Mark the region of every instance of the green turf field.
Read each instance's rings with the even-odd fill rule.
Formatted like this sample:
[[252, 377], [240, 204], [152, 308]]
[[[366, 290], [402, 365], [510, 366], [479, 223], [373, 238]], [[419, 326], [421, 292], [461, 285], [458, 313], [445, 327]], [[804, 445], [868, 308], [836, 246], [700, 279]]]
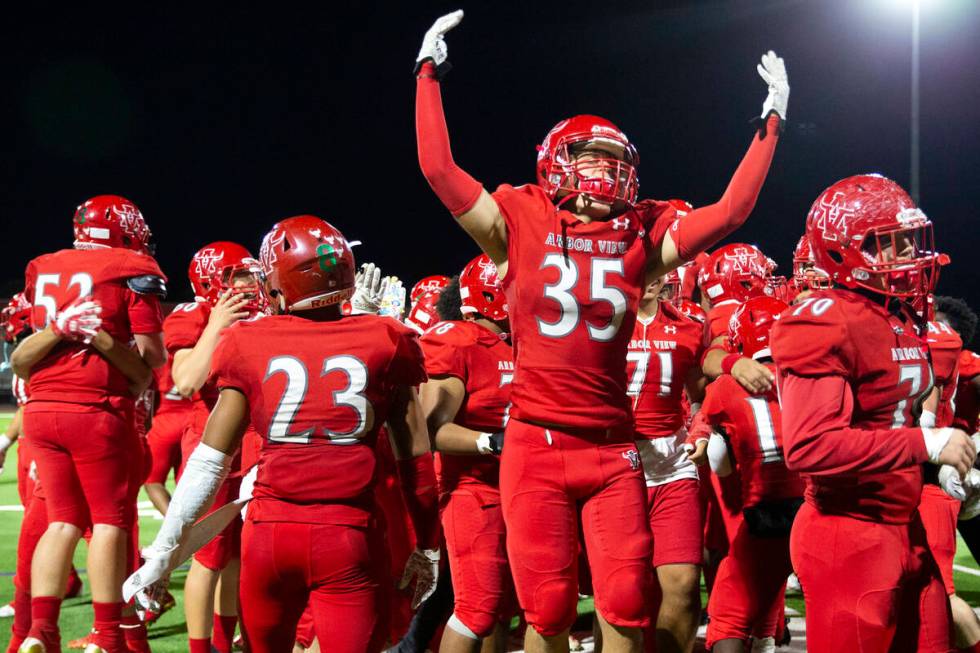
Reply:
[[[20, 510], [16, 484], [16, 446], [8, 452], [6, 464], [0, 478], [0, 605], [7, 603], [13, 596], [12, 576], [15, 569], [17, 536], [23, 512]], [[179, 570], [172, 575], [171, 590], [177, 599], [178, 607], [162, 617], [149, 631], [151, 645], [155, 653], [186, 651], [186, 630], [181, 607], [182, 591], [185, 571]], [[92, 612], [85, 568], [86, 549], [83, 541], [76, 552], [75, 563], [86, 583], [82, 595], [75, 599], [66, 601], [62, 609], [61, 620], [63, 644], [87, 633], [92, 623]], [[980, 570], [961, 541], [955, 564], [976, 572], [972, 574], [958, 570], [954, 573], [958, 594], [974, 606], [980, 605]], [[140, 499], [140, 541], [144, 546], [153, 539], [161, 520], [142, 492]], [[9, 638], [10, 619], [1, 619], [0, 624], [0, 650], [5, 649]], [[787, 600], [787, 607], [802, 613], [804, 608], [801, 596], [789, 596]], [[592, 612], [592, 600], [581, 601], [579, 613]], [[1, 414], [0, 419], [0, 433], [9, 423], [9, 414]], [[702, 592], [702, 602], [706, 601], [706, 595]]]

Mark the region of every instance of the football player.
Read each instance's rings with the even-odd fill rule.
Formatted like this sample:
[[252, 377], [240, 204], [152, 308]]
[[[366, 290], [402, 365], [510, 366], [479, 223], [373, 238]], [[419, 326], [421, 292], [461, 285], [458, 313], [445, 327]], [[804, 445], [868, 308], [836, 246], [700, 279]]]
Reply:
[[750, 298], [772, 294], [771, 266], [767, 257], [755, 246], [742, 243], [733, 243], [722, 247], [713, 252], [700, 270], [698, 280], [703, 302], [707, 301], [710, 306], [705, 332], [708, 345], [702, 361], [703, 370], [711, 380], [723, 374], [733, 375], [747, 391], [754, 393], [766, 392], [771, 388], [774, 377], [769, 369], [750, 358], [728, 350], [728, 327], [730, 318], [739, 305]]
[[793, 273], [790, 303], [794, 304], [808, 297], [813, 290], [830, 288], [830, 280], [824, 272], [815, 266], [808, 238], [805, 233], [799, 240], [793, 254]]
[[[708, 607], [709, 618], [706, 647], [715, 653], [742, 652], [750, 635], [763, 639], [773, 639], [777, 630], [785, 582], [791, 570], [789, 543], [790, 528], [796, 512], [802, 502], [803, 486], [798, 474], [787, 470], [783, 457], [780, 409], [775, 389], [751, 396], [731, 375], [724, 375], [709, 385], [698, 421], [708, 425], [720, 446], [712, 447], [712, 468], [718, 475], [727, 475], [737, 468], [741, 485], [742, 511], [737, 527], [729, 534], [729, 553], [721, 562], [712, 590]], [[772, 368], [768, 331], [788, 304], [777, 299], [761, 296], [746, 300], [732, 315], [729, 330], [731, 349]]]
[[95, 616], [94, 650], [124, 651], [121, 623], [123, 605], [120, 590], [126, 571], [129, 533], [136, 516], [132, 485], [142, 464], [143, 448], [133, 424], [134, 397], [149, 385], [153, 368], [165, 363], [160, 298], [165, 293], [164, 276], [150, 253], [150, 232], [138, 208], [130, 200], [114, 195], [100, 195], [79, 206], [74, 216], [75, 248], [38, 256], [27, 266], [25, 295], [32, 306], [32, 323], [36, 333], [22, 342], [10, 359], [15, 373], [30, 383], [31, 393], [23, 415], [24, 430], [30, 434], [40, 482], [46, 494], [47, 528], [34, 553], [31, 578], [32, 624], [20, 650], [32, 653], [59, 650], [58, 616], [75, 547], [85, 528], [92, 526], [88, 563]]
[[[181, 437], [181, 458], [185, 460], [199, 443], [210, 411], [217, 401], [218, 392], [213, 383], [208, 382], [215, 348], [223, 331], [236, 322], [256, 315], [264, 310], [264, 296], [259, 285], [261, 272], [258, 262], [245, 247], [233, 242], [219, 241], [204, 246], [194, 254], [188, 268], [188, 275], [195, 297], [195, 302], [178, 305], [164, 323], [165, 344], [171, 359], [173, 390], [180, 396], [189, 400], [198, 393], [201, 401], [194, 402]], [[235, 519], [223, 532], [195, 554], [185, 582], [184, 601], [190, 653], [210, 653], [212, 645], [221, 653], [229, 653], [237, 621], [238, 567], [241, 520]], [[215, 509], [237, 498], [241, 476], [240, 456], [235, 456], [233, 468], [215, 503]]]
[[644, 482], [633, 438], [624, 362], [646, 276], [659, 276], [689, 260], [742, 224], [750, 213], [769, 168], [788, 101], [789, 86], [782, 60], [769, 51], [757, 69], [770, 86], [758, 132], [720, 202], [696, 209], [680, 219], [668, 202], [638, 201], [637, 149], [612, 122], [589, 114], [563, 120], [547, 134], [537, 156], [537, 184], [500, 187], [492, 194], [453, 162], [438, 82], [448, 69], [444, 35], [462, 20], [462, 10], [439, 18], [426, 34], [417, 59], [416, 129], [421, 170], [438, 198], [496, 265], [509, 300], [511, 329], [519, 349], [500, 482], [509, 556], [517, 593], [529, 624], [525, 643], [531, 650], [565, 650], [569, 628], [576, 617], [578, 534], [581, 519], [605, 651], [637, 650], [650, 617], [645, 595], [651, 583], [651, 541], [647, 520]]
[[659, 604], [651, 606], [652, 625], [643, 635], [649, 649], [663, 653], [692, 650], [700, 616], [700, 581], [704, 529], [697, 469], [684, 446], [687, 436], [686, 425], [689, 408], [683, 401], [686, 390], [691, 412], [698, 411], [704, 390], [704, 380], [699, 363], [702, 352], [702, 323], [685, 317], [663, 294], [676, 295], [675, 288], [663, 293], [665, 278], [659, 277], [647, 285], [639, 302], [636, 321], [626, 357], [629, 384], [627, 390], [632, 402], [635, 427], [634, 440], [639, 453], [646, 485], [647, 513], [653, 540], [652, 562], [659, 591]]
[[484, 253], [468, 263], [458, 278], [463, 320], [440, 322], [425, 332], [420, 341], [429, 378], [419, 392], [430, 435], [437, 451], [441, 520], [447, 548], [455, 596], [455, 609], [441, 640], [440, 653], [473, 653], [480, 650], [482, 639], [494, 636], [495, 650], [503, 650], [516, 603], [506, 551], [505, 532], [499, 489], [499, 462], [509, 403], [509, 386], [513, 376], [513, 358], [509, 335], [507, 302], [493, 263]]
[[409, 308], [413, 307], [417, 300], [426, 293], [440, 291], [447, 287], [451, 281], [449, 277], [442, 275], [432, 275], [423, 278], [412, 287], [409, 297], [411, 304]]
[[299, 618], [310, 603], [317, 639], [332, 651], [379, 651], [386, 633], [384, 603], [384, 537], [376, 515], [373, 493], [376, 471], [375, 439], [380, 426], [387, 422], [398, 463], [405, 499], [421, 547], [410, 558], [405, 574], [418, 577], [416, 604], [427, 596], [438, 570], [435, 474], [424, 422], [414, 387], [426, 379], [416, 335], [392, 319], [371, 315], [341, 316], [340, 303], [353, 294], [355, 270], [349, 244], [338, 230], [315, 216], [298, 216], [278, 222], [263, 240], [260, 258], [276, 315], [241, 321], [225, 330], [212, 361], [219, 396], [201, 442], [188, 459], [159, 533], [139, 574], [142, 583], [173, 567], [190, 528], [219, 491], [249, 420], [263, 437], [257, 476], [243, 534], [241, 586], [241, 620], [252, 652], [291, 651]]
[[939, 572], [928, 547], [917, 509], [922, 491], [924, 462], [952, 465], [962, 477], [972, 468], [976, 452], [971, 438], [960, 429], [920, 427], [916, 422], [933, 380], [926, 342], [917, 334], [918, 318], [911, 303], [932, 292], [944, 256], [934, 251], [931, 222], [899, 185], [879, 175], [857, 175], [835, 183], [818, 196], [806, 219], [806, 231], [816, 265], [827, 273], [836, 289], [817, 291], [787, 311], [772, 329], [771, 347], [778, 374], [786, 464], [806, 477], [806, 501], [797, 515], [791, 537], [792, 562], [805, 591], [808, 651], [839, 651], [841, 642], [859, 642], [864, 650], [946, 651], [949, 647], [949, 609]]

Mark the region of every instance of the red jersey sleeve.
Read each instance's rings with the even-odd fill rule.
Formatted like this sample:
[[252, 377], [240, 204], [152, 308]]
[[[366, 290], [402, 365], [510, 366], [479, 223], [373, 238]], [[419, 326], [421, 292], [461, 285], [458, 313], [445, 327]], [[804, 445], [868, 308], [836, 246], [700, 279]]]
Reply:
[[385, 377], [389, 386], [417, 386], [427, 380], [423, 353], [419, 344], [418, 335], [410, 329], [393, 320], [389, 320], [391, 323], [390, 327], [394, 343], [394, 351]]
[[166, 319], [164, 323], [164, 331], [165, 345], [168, 351], [172, 356], [177, 350], [193, 348], [197, 342], [207, 323], [207, 317], [199, 305], [185, 304], [177, 307]]
[[809, 475], [832, 475], [858, 472], [866, 474], [896, 470], [929, 461], [922, 432], [920, 428], [862, 429], [851, 428], [854, 405], [854, 394], [846, 379], [839, 376], [827, 376], [812, 378], [798, 376], [791, 372], [779, 377], [779, 388], [782, 411], [782, 426], [787, 467]]
[[128, 299], [128, 314], [132, 334], [147, 334], [160, 333], [163, 329], [163, 315], [159, 298], [155, 295], [145, 295], [130, 291]]
[[973, 352], [968, 350], [962, 350], [959, 362], [959, 370], [960, 378], [964, 380], [969, 380], [976, 376], [980, 375], [980, 356]]
[[246, 394], [247, 382], [242, 365], [243, 357], [239, 350], [237, 339], [238, 330], [233, 326], [223, 332], [212, 356], [211, 373], [210, 378], [216, 380], [216, 389], [234, 388]]
[[428, 376], [452, 376], [458, 378], [465, 383], [467, 378], [466, 358], [457, 331], [456, 325], [452, 322], [443, 322], [435, 326], [424, 334], [419, 341], [424, 355], [425, 369]]

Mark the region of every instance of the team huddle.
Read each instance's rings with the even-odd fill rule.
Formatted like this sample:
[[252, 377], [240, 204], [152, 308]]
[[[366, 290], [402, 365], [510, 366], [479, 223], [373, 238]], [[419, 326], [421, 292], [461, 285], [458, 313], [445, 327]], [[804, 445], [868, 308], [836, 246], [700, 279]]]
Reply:
[[[459, 11], [440, 18], [426, 34], [416, 64], [416, 127], [420, 168], [434, 193], [479, 248], [461, 273], [435, 269], [411, 290], [373, 264], [355, 265], [354, 244], [332, 223], [308, 214], [274, 223], [256, 252], [228, 240], [205, 245], [193, 255], [187, 274], [196, 299], [163, 313], [167, 279], [153, 257], [149, 226], [134, 203], [115, 194], [92, 197], [74, 213], [74, 247], [35, 257], [26, 267], [24, 289], [3, 312], [19, 409], [0, 450], [18, 441], [18, 488], [26, 511], [18, 543], [10, 653], [51, 653], [62, 648], [58, 623], [62, 600], [81, 589], [71, 561], [79, 539], [86, 537], [94, 622], [90, 635], [68, 645], [94, 652], [149, 652], [147, 627], [175, 604], [167, 586], [172, 571], [189, 560], [183, 604], [191, 653], [246, 651], [504, 651], [514, 619], [523, 624], [526, 651], [568, 651], [580, 594], [594, 597], [596, 651], [692, 651], [702, 616], [701, 575], [708, 590], [706, 648], [719, 653], [774, 650], [789, 641], [784, 599], [788, 577], [798, 576], [806, 604], [807, 651], [980, 651], [980, 620], [955, 592], [952, 577], [958, 521], [969, 546], [980, 545], [980, 472], [975, 469], [980, 357], [966, 350], [978, 319], [961, 300], [932, 295], [946, 257], [933, 241], [931, 222], [899, 185], [879, 175], [849, 176], [818, 194], [802, 226], [790, 278], [776, 276], [776, 263], [750, 243], [716, 245], [748, 220], [767, 175], [787, 112], [789, 85], [783, 61], [770, 50], [757, 68], [769, 90], [751, 142], [721, 199], [709, 205], [638, 199], [638, 151], [619, 128], [599, 116], [579, 115], [557, 123], [538, 148], [535, 183], [487, 190], [454, 162], [439, 87], [449, 68], [444, 35], [463, 19]], [[141, 487], [165, 518], [152, 545], [139, 548], [136, 503]]]

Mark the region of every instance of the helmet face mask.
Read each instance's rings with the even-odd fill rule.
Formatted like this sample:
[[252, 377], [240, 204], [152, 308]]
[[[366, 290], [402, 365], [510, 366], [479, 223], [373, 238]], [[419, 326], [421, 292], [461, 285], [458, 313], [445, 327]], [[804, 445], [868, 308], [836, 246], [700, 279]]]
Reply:
[[635, 148], [618, 128], [607, 120], [594, 116], [577, 116], [560, 123], [549, 132], [539, 149], [537, 170], [538, 182], [555, 202], [564, 204], [571, 200], [586, 207], [595, 204], [608, 207], [608, 214], [621, 212], [635, 204], [638, 190], [637, 167], [639, 159]]
[[715, 305], [722, 301], [734, 300], [743, 302], [753, 297], [772, 294], [770, 262], [759, 249], [751, 245], [742, 243], [733, 243], [722, 247], [713, 252], [699, 273], [698, 282], [703, 297]]
[[815, 270], [826, 271], [830, 281], [848, 288], [859, 288], [889, 297], [912, 299], [931, 293], [938, 280], [939, 269], [949, 258], [935, 250], [932, 224], [901, 187], [894, 182], [878, 175], [858, 175], [841, 181], [824, 191], [813, 204], [807, 219], [807, 229]]

